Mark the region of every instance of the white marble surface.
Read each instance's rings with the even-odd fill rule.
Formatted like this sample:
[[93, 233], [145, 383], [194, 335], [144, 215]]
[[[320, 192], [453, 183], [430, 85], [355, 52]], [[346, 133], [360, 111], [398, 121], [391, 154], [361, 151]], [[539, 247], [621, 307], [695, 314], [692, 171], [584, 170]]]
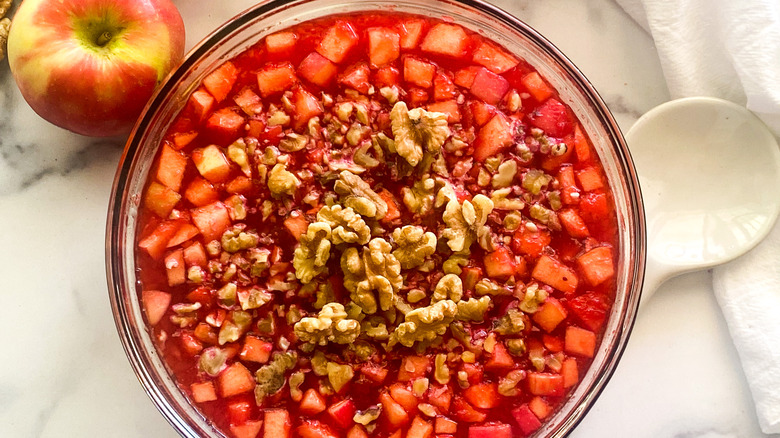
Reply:
[[[113, 323], [105, 279], [104, 256], [104, 229], [110, 188], [124, 139], [97, 140], [81, 137], [51, 126], [34, 114], [17, 92], [5, 60], [0, 67], [0, 312], [0, 437], [175, 437], [175, 433], [144, 394], [122, 350]], [[723, 318], [712, 294], [710, 273], [704, 272], [685, 276], [667, 283], [642, 310], [619, 368], [597, 403], [572, 436], [579, 437], [761, 437], [751, 399]], [[595, 84], [625, 130], [645, 111], [669, 99], [651, 38], [611, 0], [493, 0], [496, 4], [527, 21], [561, 48]], [[252, 0], [217, 2], [177, 0], [188, 30], [188, 48], [222, 22], [251, 5]]]

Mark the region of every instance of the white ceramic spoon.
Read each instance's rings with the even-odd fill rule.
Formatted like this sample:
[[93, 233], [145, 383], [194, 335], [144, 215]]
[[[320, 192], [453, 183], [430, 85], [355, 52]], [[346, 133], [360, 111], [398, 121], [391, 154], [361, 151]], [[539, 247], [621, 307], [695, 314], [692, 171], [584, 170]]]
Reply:
[[646, 213], [648, 252], [642, 303], [655, 292], [663, 282], [679, 274], [711, 267], [731, 260], [747, 252], [766, 236], [774, 224], [780, 210], [780, 151], [772, 134], [756, 116], [741, 106], [720, 99], [696, 97], [676, 100], [658, 106], [641, 117], [629, 131], [626, 137], [639, 177]]

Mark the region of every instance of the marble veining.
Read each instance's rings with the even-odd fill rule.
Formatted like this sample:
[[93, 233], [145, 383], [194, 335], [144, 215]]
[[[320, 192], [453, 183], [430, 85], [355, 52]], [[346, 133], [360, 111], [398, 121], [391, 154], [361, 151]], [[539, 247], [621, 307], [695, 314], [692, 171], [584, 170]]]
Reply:
[[[173, 437], [177, 435], [156, 410], [137, 381], [116, 335], [107, 293], [104, 262], [104, 231], [109, 194], [124, 139], [90, 139], [66, 132], [41, 120], [24, 102], [14, 84], [5, 61], [0, 62], [0, 256], [0, 437]], [[694, 438], [761, 437], [749, 392], [724, 322], [712, 294], [710, 273], [704, 272], [680, 277], [666, 284], [641, 312], [622, 361], [606, 390], [574, 433], [574, 437], [667, 437]], [[493, 0], [496, 5], [519, 16], [556, 44], [593, 82], [625, 131], [643, 112], [669, 99], [652, 38], [612, 0]], [[218, 4], [193, 0], [175, 0], [186, 22], [189, 48], [225, 20], [252, 5], [253, 0], [235, 0]]]

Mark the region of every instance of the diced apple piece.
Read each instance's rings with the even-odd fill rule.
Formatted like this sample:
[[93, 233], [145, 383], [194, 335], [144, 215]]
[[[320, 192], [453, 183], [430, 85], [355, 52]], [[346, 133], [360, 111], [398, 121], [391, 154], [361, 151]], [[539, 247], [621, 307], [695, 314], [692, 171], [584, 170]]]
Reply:
[[338, 71], [338, 67], [332, 62], [323, 56], [316, 52], [312, 52], [305, 57], [298, 67], [297, 72], [300, 77], [312, 83], [321, 87], [327, 87], [334, 79]]
[[515, 232], [513, 236], [512, 247], [517, 253], [526, 255], [534, 258], [538, 258], [546, 247], [550, 244], [552, 238], [549, 232], [542, 229], [530, 230], [522, 225]]
[[593, 286], [597, 286], [613, 278], [614, 274], [614, 263], [610, 247], [602, 246], [594, 248], [577, 258], [577, 263], [589, 284]]
[[197, 241], [183, 248], [183, 255], [185, 262], [185, 266], [194, 266], [205, 267], [207, 263], [207, 258], [203, 244]]
[[338, 435], [335, 434], [328, 425], [322, 423], [316, 420], [306, 420], [296, 428], [296, 438], [338, 438]]
[[425, 420], [419, 416], [416, 416], [413, 420], [407, 432], [406, 438], [431, 438], [433, 434], [434, 430], [433, 426], [429, 421]]
[[443, 416], [436, 417], [434, 429], [437, 434], [456, 434], [458, 429], [457, 426], [459, 425], [455, 421]]
[[212, 381], [207, 381], [199, 383], [193, 383], [190, 387], [193, 399], [196, 403], [200, 403], [217, 400], [217, 396], [215, 388]]
[[394, 400], [401, 404], [407, 412], [416, 412], [417, 406], [420, 402], [420, 401], [406, 385], [399, 382], [392, 385], [388, 388], [389, 391]]
[[203, 148], [199, 148], [192, 151], [192, 159], [199, 173], [207, 180], [213, 183], [218, 183], [227, 181], [230, 177], [231, 171], [230, 163], [225, 155], [219, 147], [215, 145], [210, 145]]
[[531, 274], [533, 278], [565, 293], [571, 293], [577, 290], [578, 283], [578, 278], [575, 272], [570, 268], [559, 261], [547, 255], [542, 255], [537, 262]]
[[143, 290], [141, 298], [148, 321], [151, 326], [153, 326], [160, 322], [166, 312], [171, 301], [171, 295], [166, 292], [155, 290]]
[[273, 346], [270, 342], [265, 341], [254, 336], [249, 335], [245, 337], [243, 346], [239, 355], [242, 360], [252, 362], [263, 364], [269, 360]]
[[463, 57], [467, 52], [470, 42], [469, 38], [464, 29], [458, 25], [446, 23], [439, 23], [432, 27], [424, 38], [420, 48], [426, 52], [458, 58]]
[[196, 207], [207, 205], [219, 199], [219, 192], [214, 188], [212, 184], [202, 177], [195, 177], [190, 183], [185, 190], [184, 195], [185, 198]]
[[453, 397], [452, 409], [452, 413], [455, 418], [467, 423], [482, 423], [488, 418], [486, 413], [475, 408], [464, 399], [458, 396]]
[[385, 367], [379, 365], [372, 362], [365, 362], [360, 368], [360, 372], [367, 378], [374, 383], [378, 384], [382, 384], [386, 378], [388, 374], [389, 370]]
[[400, 36], [395, 30], [382, 27], [375, 27], [367, 30], [369, 42], [369, 59], [372, 65], [376, 67], [380, 67], [395, 61], [400, 55]]
[[345, 429], [353, 424], [353, 418], [356, 412], [356, 408], [352, 400], [348, 399], [344, 399], [334, 404], [327, 409], [328, 414], [336, 424]]
[[199, 234], [199, 229], [190, 223], [186, 222], [182, 223], [177, 231], [171, 238], [168, 242], [167, 248], [171, 248], [179, 245], [191, 239]]
[[220, 239], [223, 233], [230, 227], [232, 223], [229, 216], [229, 212], [222, 202], [217, 201], [202, 207], [196, 208], [191, 210], [192, 219], [194, 223], [198, 228], [203, 236], [206, 242], [214, 240]]
[[529, 392], [534, 395], [545, 396], [559, 396], [563, 395], [563, 377], [559, 374], [536, 372], [529, 372], [526, 378]]
[[500, 246], [495, 250], [485, 255], [484, 260], [483, 258], [486, 273], [490, 278], [506, 279], [515, 274], [515, 262], [512, 254], [506, 247]]
[[245, 87], [233, 97], [233, 101], [241, 108], [243, 112], [249, 116], [255, 116], [261, 113], [263, 108], [262, 99], [249, 87]]
[[513, 438], [511, 425], [500, 423], [489, 424], [476, 426], [470, 426], [468, 438]]
[[379, 395], [379, 400], [382, 405], [383, 410], [382, 414], [394, 428], [399, 428], [408, 423], [409, 417], [405, 409], [387, 393], [384, 392]]
[[146, 236], [139, 241], [138, 246], [139, 248], [145, 250], [154, 260], [160, 260], [164, 254], [165, 250], [167, 249], [167, 245], [171, 238], [175, 235], [182, 223], [181, 221], [173, 220], [165, 220], [160, 223]]
[[486, 124], [479, 130], [475, 142], [475, 150], [473, 155], [476, 160], [480, 162], [503, 151], [513, 144], [514, 135], [512, 127], [508, 119], [504, 114], [499, 112]]
[[528, 116], [531, 125], [540, 129], [550, 136], [555, 137], [562, 138], [573, 132], [574, 126], [573, 122], [566, 108], [561, 102], [554, 98], [549, 98], [537, 108], [538, 109]]
[[183, 351], [189, 355], [194, 356], [200, 353], [203, 349], [203, 345], [200, 340], [195, 337], [193, 332], [189, 331], [182, 331], [179, 338]]
[[144, 198], [144, 206], [153, 212], [158, 216], [162, 218], [167, 218], [181, 199], [181, 195], [177, 192], [164, 185], [154, 181], [152, 181], [147, 188], [145, 197]]
[[343, 61], [349, 53], [359, 42], [359, 37], [350, 24], [344, 21], [338, 21], [326, 31], [322, 39], [316, 49], [319, 53], [334, 63], [339, 63]]
[[398, 206], [398, 202], [392, 194], [388, 190], [383, 188], [378, 194], [386, 203], [388, 208], [386, 214], [381, 221], [385, 223], [389, 223], [399, 218], [400, 218], [400, 210]]
[[255, 386], [255, 379], [251, 372], [243, 365], [239, 362], [235, 362], [220, 373], [217, 380], [217, 385], [219, 393], [222, 397], [227, 397], [248, 392], [253, 390]]
[[299, 87], [294, 90], [293, 95], [294, 114], [295, 126], [299, 128], [305, 126], [311, 118], [323, 114], [324, 108], [318, 99], [313, 95], [302, 88]]
[[370, 438], [363, 426], [359, 424], [355, 424], [355, 425], [351, 427], [347, 433], [346, 438]]
[[215, 98], [205, 89], [198, 89], [191, 94], [188, 100], [186, 109], [188, 113], [192, 115], [193, 119], [199, 123], [203, 121], [211, 112], [216, 104]]
[[266, 409], [264, 417], [264, 421], [263, 438], [290, 438], [291, 426], [291, 419], [288, 411], [284, 409]]
[[566, 301], [566, 305], [570, 312], [587, 328], [594, 332], [600, 330], [607, 317], [607, 313], [611, 306], [611, 302], [607, 296], [599, 293], [589, 292], [575, 297]]
[[305, 234], [308, 227], [309, 223], [305, 217], [300, 212], [296, 211], [290, 214], [283, 222], [285, 227], [291, 234], [296, 240], [299, 240], [301, 235]]
[[229, 94], [238, 76], [238, 70], [232, 62], [227, 61], [203, 79], [203, 85], [215, 99], [218, 102], [223, 101]]
[[542, 306], [533, 314], [532, 319], [546, 332], [551, 332], [562, 322], [567, 318], [567, 311], [560, 301], [553, 297], [548, 297]]
[[309, 388], [303, 395], [303, 397], [299, 405], [299, 409], [303, 414], [312, 416], [325, 411], [326, 405], [324, 397], [314, 388]]
[[493, 351], [485, 365], [485, 369], [492, 371], [505, 370], [512, 369], [515, 365], [514, 360], [500, 341], [494, 345]]
[[271, 55], [277, 55], [288, 54], [292, 52], [296, 45], [298, 37], [296, 33], [287, 31], [283, 31], [266, 36], [265, 43], [267, 52]]
[[404, 67], [404, 79], [405, 81], [423, 88], [428, 88], [432, 86], [436, 68], [433, 64], [416, 58], [406, 56], [403, 61]]
[[582, 169], [576, 172], [576, 175], [582, 189], [587, 192], [594, 191], [604, 188], [605, 184], [599, 171], [597, 168], [590, 166]]
[[340, 75], [338, 82], [363, 94], [367, 94], [371, 86], [369, 82], [370, 70], [367, 64], [363, 63], [358, 63], [345, 70], [343, 74]]
[[450, 408], [453, 393], [451, 387], [444, 385], [432, 385], [427, 394], [429, 403], [438, 408], [443, 412], [448, 412]]
[[402, 360], [398, 375], [398, 381], [404, 382], [409, 381], [415, 378], [424, 377], [429, 370], [430, 370], [431, 364], [430, 358], [423, 356], [405, 356]]
[[164, 262], [168, 283], [168, 285], [172, 287], [186, 283], [186, 274], [185, 265], [183, 257], [183, 249], [176, 249], [165, 257]]
[[456, 123], [460, 122], [461, 118], [459, 107], [455, 99], [444, 101], [440, 101], [432, 103], [427, 106], [428, 111], [432, 112], [436, 112], [446, 114], [448, 119], [448, 123]]
[[380, 88], [387, 86], [398, 86], [400, 82], [400, 73], [398, 69], [392, 66], [384, 66], [386, 67], [379, 68], [374, 75], [374, 82], [376, 86]]
[[457, 96], [457, 90], [453, 81], [449, 74], [438, 72], [435, 76], [433, 81], [434, 91], [434, 100], [439, 101], [447, 101], [455, 99]]
[[470, 87], [470, 92], [476, 97], [489, 104], [494, 105], [498, 104], [503, 98], [510, 86], [508, 81], [501, 76], [494, 73], [484, 68], [478, 70]]
[[533, 413], [526, 403], [513, 410], [512, 414], [519, 427], [521, 432], [525, 435], [530, 435], [541, 427], [541, 422]]
[[183, 154], [174, 149], [167, 144], [163, 144], [159, 156], [156, 176], [158, 181], [175, 192], [179, 192], [187, 162], [187, 157]]
[[486, 41], [481, 41], [473, 53], [472, 60], [476, 63], [486, 67], [496, 74], [501, 74], [514, 68], [519, 62], [519, 60], [494, 44]]
[[238, 137], [241, 130], [245, 124], [245, 117], [232, 108], [223, 108], [216, 111], [209, 116], [205, 123], [205, 129], [208, 134], [208, 138], [212, 139], [216, 142], [227, 144], [233, 141]]
[[574, 135], [574, 143], [575, 151], [577, 158], [579, 162], [584, 163], [590, 162], [593, 155], [591, 152], [591, 148], [589, 142], [582, 129], [579, 124], [575, 126]]
[[198, 135], [198, 131], [188, 131], [186, 132], [177, 132], [172, 135], [172, 147], [176, 150], [181, 150], [191, 143]]
[[402, 22], [399, 26], [400, 39], [399, 44], [402, 49], [407, 50], [413, 49], [417, 47], [422, 36], [425, 26], [425, 21], [418, 19], [410, 19]]
[[249, 420], [239, 425], [230, 425], [230, 431], [234, 438], [256, 438], [260, 432], [263, 425], [263, 421], [259, 420]]
[[569, 235], [575, 238], [584, 238], [590, 235], [587, 226], [582, 218], [576, 210], [571, 208], [566, 208], [558, 211], [558, 216], [563, 227]]
[[476, 76], [477, 72], [481, 70], [483, 67], [474, 66], [470, 66], [459, 70], [455, 73], [454, 79], [454, 83], [459, 86], [468, 89], [470, 89]]
[[291, 88], [297, 81], [295, 70], [290, 63], [284, 63], [279, 65], [273, 64], [265, 66], [257, 72], [257, 77], [258, 89], [261, 96], [265, 98], [285, 91]]
[[564, 360], [562, 364], [561, 374], [562, 374], [564, 381], [564, 388], [568, 388], [572, 387], [578, 383], [579, 379], [579, 375], [578, 364], [576, 359], [571, 357]]
[[469, 386], [467, 389], [463, 391], [463, 395], [469, 403], [478, 408], [485, 409], [491, 409], [497, 406], [499, 402], [499, 396], [496, 383], [480, 383]]
[[537, 72], [532, 72], [522, 77], [521, 82], [531, 96], [539, 102], [543, 102], [554, 94], [554, 89], [547, 84]]
[[575, 326], [568, 326], [566, 329], [564, 341], [565, 345], [564, 350], [568, 353], [588, 358], [592, 358], [595, 352], [597, 336], [594, 332]]

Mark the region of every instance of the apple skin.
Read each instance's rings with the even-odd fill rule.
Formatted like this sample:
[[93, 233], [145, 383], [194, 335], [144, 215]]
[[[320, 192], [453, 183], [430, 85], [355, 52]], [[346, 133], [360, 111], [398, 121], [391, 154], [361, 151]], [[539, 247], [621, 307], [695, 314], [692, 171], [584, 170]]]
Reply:
[[185, 41], [184, 23], [176, 6], [169, 0], [23, 0], [14, 17], [7, 41], [7, 51], [10, 68], [22, 95], [35, 112], [53, 124], [85, 136], [102, 137], [123, 135], [129, 132], [156, 88], [183, 57]]

